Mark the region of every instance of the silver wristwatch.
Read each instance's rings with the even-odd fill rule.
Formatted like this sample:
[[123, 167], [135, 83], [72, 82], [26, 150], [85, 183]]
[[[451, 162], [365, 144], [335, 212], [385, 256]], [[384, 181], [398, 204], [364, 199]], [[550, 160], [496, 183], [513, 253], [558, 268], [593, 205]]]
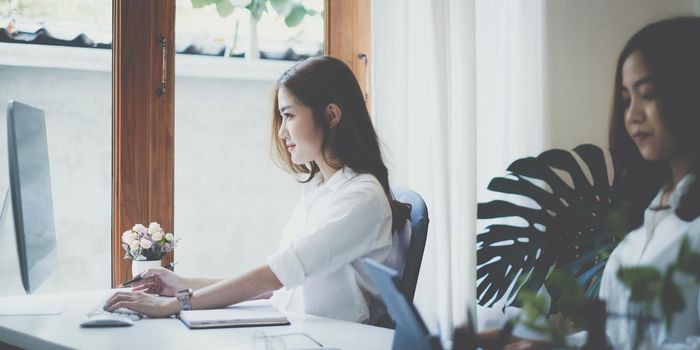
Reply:
[[191, 310], [191, 304], [190, 299], [193, 293], [193, 291], [190, 287], [189, 289], [185, 289], [177, 292], [175, 296], [179, 301], [181, 305], [181, 310], [183, 311], [187, 310]]

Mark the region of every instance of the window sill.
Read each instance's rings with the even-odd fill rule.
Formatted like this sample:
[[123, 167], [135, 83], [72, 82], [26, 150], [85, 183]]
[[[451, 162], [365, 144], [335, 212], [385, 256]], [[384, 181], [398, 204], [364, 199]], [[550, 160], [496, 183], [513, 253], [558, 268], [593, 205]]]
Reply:
[[[13, 66], [67, 69], [102, 72], [112, 72], [112, 51], [104, 49], [82, 48], [41, 45], [5, 43], [0, 43], [0, 65]], [[178, 54], [175, 58], [175, 67], [176, 77], [214, 78], [221, 79], [265, 81], [274, 81], [296, 62], [286, 61], [262, 60], [249, 60], [237, 58], [231, 58]]]

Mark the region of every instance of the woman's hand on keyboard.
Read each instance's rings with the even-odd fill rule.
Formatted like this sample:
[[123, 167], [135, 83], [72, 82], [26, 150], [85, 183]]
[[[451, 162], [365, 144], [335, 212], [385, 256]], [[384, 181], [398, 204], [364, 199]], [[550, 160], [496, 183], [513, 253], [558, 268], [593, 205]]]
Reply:
[[165, 268], [159, 267], [149, 268], [140, 275], [146, 276], [139, 281], [132, 283], [132, 291], [137, 292], [142, 292], [164, 296], [174, 296], [179, 291], [188, 288], [186, 279]]
[[176, 298], [162, 298], [142, 292], [116, 292], [104, 305], [104, 309], [110, 312], [123, 308], [129, 309], [153, 318], [158, 318], [167, 317], [176, 314], [180, 311], [180, 304]]

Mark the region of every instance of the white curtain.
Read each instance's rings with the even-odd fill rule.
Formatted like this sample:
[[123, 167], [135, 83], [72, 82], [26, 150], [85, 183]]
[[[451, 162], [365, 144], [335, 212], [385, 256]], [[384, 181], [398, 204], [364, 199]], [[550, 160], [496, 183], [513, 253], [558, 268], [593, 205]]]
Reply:
[[543, 10], [541, 1], [484, 0], [476, 2], [476, 39], [477, 117], [477, 162], [479, 170], [477, 174], [477, 201], [484, 201], [492, 199], [486, 188], [491, 178], [505, 174], [506, 167], [515, 159], [540, 154], [545, 144], [545, 137], [548, 133], [543, 106], [543, 83], [544, 79]]
[[476, 257], [476, 203], [482, 199], [489, 178], [503, 173], [508, 163], [521, 155], [539, 153], [543, 144], [541, 54], [541, 19], [540, 0], [528, 3], [503, 0], [378, 0], [373, 2], [373, 108], [375, 123], [384, 145], [393, 184], [406, 186], [420, 193], [426, 201], [431, 222], [415, 299], [415, 303], [430, 328], [448, 339], [454, 326], [465, 322], [468, 308], [473, 310], [476, 297], [475, 283]]
[[383, 0], [373, 2], [374, 102], [374, 117], [379, 134], [385, 146], [393, 183], [409, 187], [421, 194], [427, 202], [430, 219], [428, 239], [415, 300], [417, 306], [431, 328], [451, 329], [454, 322], [461, 322], [465, 319], [468, 300], [474, 300], [474, 268], [475, 261], [474, 242], [476, 138], [476, 104], [474, 60], [474, 3], [465, 0], [421, 1]]
[[[517, 158], [535, 156], [544, 150], [549, 132], [544, 108], [545, 84], [544, 5], [542, 1], [483, 0], [476, 2], [476, 16], [477, 86], [478, 95], [477, 104], [477, 158], [478, 170], [476, 184], [478, 202], [486, 202], [496, 199], [502, 199], [526, 205], [518, 196], [499, 195], [486, 189], [492, 177], [504, 175], [508, 165]], [[477, 308], [479, 330], [501, 327], [506, 320], [515, 316], [516, 311], [509, 308], [507, 314], [502, 313], [502, 301], [490, 308]], [[478, 223], [475, 230], [481, 233], [490, 222], [485, 220]], [[517, 218], [511, 218], [511, 224], [522, 225]]]

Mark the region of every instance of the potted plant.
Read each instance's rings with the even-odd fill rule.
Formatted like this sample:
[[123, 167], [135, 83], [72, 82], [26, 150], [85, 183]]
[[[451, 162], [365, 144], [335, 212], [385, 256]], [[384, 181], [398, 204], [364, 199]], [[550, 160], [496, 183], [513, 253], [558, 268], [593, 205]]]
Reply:
[[177, 242], [172, 233], [165, 233], [157, 222], [152, 222], [148, 228], [141, 224], [134, 225], [132, 229], [123, 232], [122, 237], [122, 246], [125, 251], [124, 259], [132, 259], [132, 275], [135, 275], [150, 267], [156, 267], [161, 266], [161, 260], [165, 253], [172, 251], [175, 247]]

